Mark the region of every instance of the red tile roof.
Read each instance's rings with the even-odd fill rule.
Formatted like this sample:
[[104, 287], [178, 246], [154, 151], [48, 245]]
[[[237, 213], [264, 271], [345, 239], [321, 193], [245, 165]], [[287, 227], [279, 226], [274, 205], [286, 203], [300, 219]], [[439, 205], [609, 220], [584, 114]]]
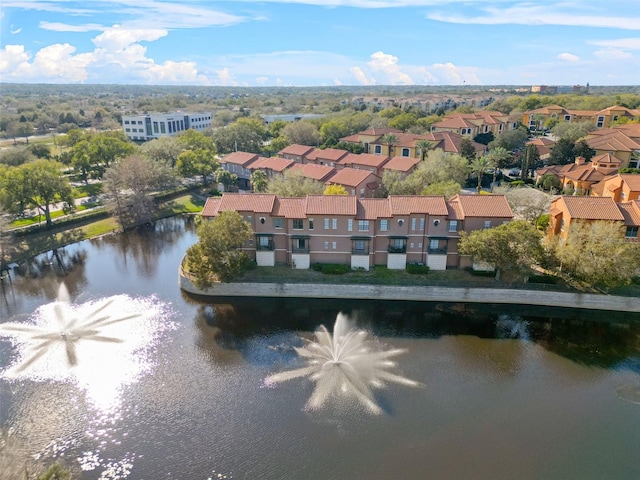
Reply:
[[233, 152], [227, 155], [221, 159], [221, 163], [231, 163], [240, 165], [243, 167], [245, 167], [258, 158], [258, 154], [251, 153], [238, 151], [239, 152]]
[[386, 156], [370, 154], [362, 153], [364, 154], [356, 154], [350, 153], [340, 160], [339, 163], [342, 165], [363, 165], [369, 167], [380, 168], [391, 158]]
[[338, 171], [324, 183], [340, 184], [351, 187], [356, 187], [366, 180], [371, 175], [380, 180], [377, 176], [371, 172], [364, 170], [358, 170], [346, 167]]
[[357, 197], [350, 195], [309, 195], [307, 198], [306, 212], [308, 216], [313, 215], [318, 215], [322, 214], [327, 215], [344, 215], [355, 216], [357, 212]]
[[551, 203], [559, 202], [564, 203], [566, 209], [571, 217], [575, 219], [594, 220], [625, 220], [612, 197], [561, 196]]
[[263, 157], [259, 157], [248, 166], [249, 170], [266, 169], [271, 170], [277, 172], [281, 172], [297, 163], [293, 160], [277, 157], [271, 157], [267, 158]]
[[482, 195], [472, 194], [470, 195], [457, 195], [451, 198], [452, 202], [457, 200], [461, 212], [464, 217], [513, 218], [513, 213], [504, 195]]
[[338, 149], [328, 148], [326, 149], [316, 149], [312, 152], [307, 155], [307, 159], [315, 161], [318, 160], [325, 160], [335, 162], [337, 162], [344, 157], [350, 153], [346, 150]]
[[372, 128], [361, 132], [357, 135], [376, 136], [382, 136], [386, 134], [395, 134], [402, 133], [402, 131], [395, 128], [389, 127], [382, 127], [378, 128]]
[[284, 217], [288, 219], [297, 219], [306, 218], [305, 209], [306, 211], [306, 198], [279, 198], [275, 203], [273, 214], [273, 216], [280, 217]]
[[336, 170], [335, 168], [327, 165], [307, 164], [293, 164], [290, 169], [292, 171], [299, 172], [302, 176], [323, 182], [332, 177]]
[[448, 212], [445, 200], [443, 196], [389, 196], [388, 198], [391, 208], [391, 212], [393, 216], [398, 215], [422, 214], [441, 215], [447, 215]]
[[208, 197], [205, 202], [202, 213], [202, 217], [212, 217], [218, 214], [221, 197]]
[[420, 158], [415, 158], [398, 156], [394, 156], [386, 163], [382, 167], [383, 169], [388, 170], [395, 170], [405, 172], [409, 172], [420, 162]]
[[279, 151], [277, 155], [284, 155], [286, 154], [298, 156], [304, 156], [308, 154], [314, 150], [314, 147], [303, 145], [296, 144], [292, 144]]
[[640, 201], [635, 201], [631, 202], [619, 203], [617, 204], [624, 218], [624, 224], [627, 226], [640, 226]]
[[276, 196], [272, 194], [251, 194], [229, 193], [224, 193], [221, 199], [218, 209], [219, 212], [232, 210], [239, 211], [249, 211], [257, 213], [268, 213], [272, 212]]
[[373, 220], [380, 218], [392, 218], [391, 212], [390, 203], [386, 198], [360, 198], [358, 202], [358, 210], [357, 217], [358, 219]]

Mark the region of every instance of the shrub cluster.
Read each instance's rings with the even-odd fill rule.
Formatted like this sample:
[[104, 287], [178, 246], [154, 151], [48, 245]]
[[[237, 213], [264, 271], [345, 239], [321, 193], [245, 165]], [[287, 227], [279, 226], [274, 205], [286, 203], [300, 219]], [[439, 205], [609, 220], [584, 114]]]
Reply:
[[331, 264], [316, 263], [312, 264], [313, 271], [318, 271], [327, 274], [339, 275], [344, 274], [350, 271], [350, 266], [345, 264]]
[[559, 278], [555, 276], [551, 275], [535, 275], [529, 277], [528, 280], [529, 283], [546, 284], [557, 284], [559, 280]]
[[407, 273], [412, 274], [427, 274], [430, 270], [429, 266], [423, 264], [415, 263], [410, 263], [406, 265], [406, 269]]

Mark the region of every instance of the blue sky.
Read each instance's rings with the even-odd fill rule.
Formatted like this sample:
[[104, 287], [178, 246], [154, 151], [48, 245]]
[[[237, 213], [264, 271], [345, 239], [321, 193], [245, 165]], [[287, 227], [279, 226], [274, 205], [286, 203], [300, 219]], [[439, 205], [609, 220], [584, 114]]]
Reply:
[[1, 82], [36, 83], [87, 83], [282, 86], [349, 85], [444, 85], [547, 84], [640, 85], [640, 0], [550, 0], [546, 2], [525, 2], [509, 0], [279, 0], [189, 1], [173, 2], [157, 0], [1, 0], [0, 75]]

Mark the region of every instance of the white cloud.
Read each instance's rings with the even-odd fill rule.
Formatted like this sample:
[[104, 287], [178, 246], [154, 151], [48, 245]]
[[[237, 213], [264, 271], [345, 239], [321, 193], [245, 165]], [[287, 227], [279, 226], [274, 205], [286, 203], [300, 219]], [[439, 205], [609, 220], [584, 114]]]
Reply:
[[15, 35], [16, 34], [20, 33], [22, 30], [22, 28], [15, 28], [14, 30], [14, 26], [12, 23], [10, 26], [10, 33]]
[[338, 79], [338, 78], [334, 78], [333, 84], [337, 86], [340, 86], [344, 84]]
[[609, 16], [605, 10], [592, 15], [585, 15], [581, 4], [577, 4], [572, 10], [573, 5], [568, 3], [554, 5], [529, 3], [506, 8], [487, 6], [481, 9], [486, 13], [484, 15], [470, 16], [457, 14], [451, 15], [436, 12], [427, 14], [427, 18], [448, 23], [493, 25], [504, 24], [537, 25], [557, 25], [625, 29], [635, 30], [640, 29], [640, 16]]
[[265, 76], [258, 76], [260, 77], [256, 77], [256, 83], [262, 85], [266, 83], [269, 79], [269, 77]]
[[106, 30], [92, 40], [95, 45], [110, 51], [115, 51], [126, 48], [132, 44], [142, 41], [154, 41], [167, 35], [168, 31], [161, 29], [132, 29], [122, 28], [118, 25], [116, 25]]
[[235, 78], [231, 73], [228, 67], [225, 67], [220, 70], [216, 70], [218, 77], [218, 84], [224, 86], [235, 86], [239, 85], [238, 81]]
[[77, 83], [86, 80], [87, 76], [86, 66], [91, 62], [90, 54], [72, 55], [77, 49], [69, 44], [54, 44], [41, 49], [36, 54], [31, 63], [30, 56], [24, 49], [23, 45], [7, 45], [0, 53], [0, 71], [5, 79], [12, 79], [20, 81], [44, 81]]
[[623, 50], [612, 48], [603, 49], [594, 51], [593, 54], [597, 57], [603, 60], [615, 60], [630, 59], [634, 57], [633, 54]]
[[607, 40], [589, 41], [588, 43], [596, 46], [616, 48], [634, 50], [640, 50], [640, 36], [635, 38], [627, 38]]
[[401, 71], [400, 67], [398, 64], [398, 57], [385, 53], [381, 51], [377, 51], [371, 55], [371, 59], [367, 64], [370, 69], [375, 72], [382, 72], [385, 77], [385, 83], [394, 85], [401, 84], [410, 85], [414, 84], [413, 79], [407, 74]]
[[567, 62], [576, 62], [580, 61], [580, 57], [576, 55], [569, 53], [562, 53], [555, 57], [559, 60]]
[[101, 31], [106, 29], [106, 27], [102, 25], [93, 23], [89, 24], [76, 25], [72, 25], [56, 22], [41, 21], [39, 24], [40, 28], [45, 30], [63, 32], [78, 32]]
[[28, 62], [30, 56], [25, 51], [24, 45], [7, 45], [2, 49], [0, 51], [0, 72], [3, 76], [10, 75], [19, 68], [20, 65]]
[[437, 79], [437, 84], [449, 84], [456, 85], [467, 84], [478, 85], [482, 83], [477, 75], [477, 69], [474, 67], [459, 67], [450, 62], [445, 63], [437, 63], [427, 68], [427, 73], [433, 72], [433, 76]]
[[354, 67], [350, 67], [349, 71], [356, 80], [362, 85], [373, 85], [377, 82], [372, 78], [368, 78], [361, 68], [357, 66], [352, 66]]

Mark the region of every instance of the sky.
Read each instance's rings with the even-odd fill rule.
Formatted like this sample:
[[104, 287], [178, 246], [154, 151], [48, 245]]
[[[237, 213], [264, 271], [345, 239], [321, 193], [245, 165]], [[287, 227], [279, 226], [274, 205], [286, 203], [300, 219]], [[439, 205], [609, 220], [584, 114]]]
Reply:
[[543, 2], [502, 0], [198, 0], [0, 0], [0, 82], [51, 83], [254, 86], [410, 85], [640, 85], [640, 0], [550, 0]]

